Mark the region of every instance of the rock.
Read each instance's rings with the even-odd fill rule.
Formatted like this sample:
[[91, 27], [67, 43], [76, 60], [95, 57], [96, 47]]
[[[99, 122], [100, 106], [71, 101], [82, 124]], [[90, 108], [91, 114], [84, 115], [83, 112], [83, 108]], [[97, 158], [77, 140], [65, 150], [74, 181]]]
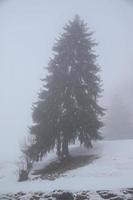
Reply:
[[58, 199], [61, 194], [59, 193], [53, 193], [52, 196], [53, 197], [57, 199]]
[[52, 196], [48, 194], [47, 194], [43, 196], [45, 197], [43, 198], [50, 198]]
[[118, 196], [110, 198], [110, 200], [124, 200], [124, 198], [120, 196]]
[[78, 200], [83, 200], [87, 199], [87, 195], [85, 194], [78, 194], [75, 199]]
[[108, 191], [97, 191], [100, 196], [104, 199], [109, 199], [115, 197], [117, 197], [117, 195]]
[[4, 196], [2, 197], [0, 197], [0, 200], [9, 200], [9, 198]]
[[35, 192], [34, 195], [39, 196], [41, 196], [45, 194], [42, 192]]
[[41, 198], [38, 196], [33, 195], [30, 200], [39, 200]]
[[127, 191], [127, 193], [133, 194], [133, 189], [132, 188], [130, 189], [125, 190]]
[[60, 194], [55, 198], [58, 200], [74, 200], [74, 197], [72, 193], [68, 192], [64, 192]]

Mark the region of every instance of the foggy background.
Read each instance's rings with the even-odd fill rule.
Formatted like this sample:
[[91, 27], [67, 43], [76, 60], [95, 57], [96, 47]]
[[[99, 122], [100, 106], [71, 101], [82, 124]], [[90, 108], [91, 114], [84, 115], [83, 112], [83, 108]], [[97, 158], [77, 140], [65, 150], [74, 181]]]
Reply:
[[[98, 42], [98, 46], [96, 48], [96, 52], [99, 56], [97, 60], [101, 67], [101, 77], [103, 81], [103, 87], [104, 91], [101, 103], [107, 110], [106, 120], [107, 124], [103, 131], [106, 139], [110, 132], [115, 133], [116, 129], [110, 130], [111, 126], [109, 122], [113, 123], [111, 116], [116, 116], [116, 122], [120, 115], [116, 115], [115, 103], [119, 104], [119, 99], [122, 105], [119, 105], [126, 110], [126, 116], [130, 116], [131, 125], [133, 121], [133, 111], [132, 100], [133, 82], [132, 78], [133, 74], [133, 17], [133, 4], [132, 0], [99, 0], [33, 0], [0, 0], [0, 160], [4, 159], [8, 160], [13, 159], [19, 154], [19, 148], [24, 136], [28, 134], [28, 127], [32, 123], [31, 118], [31, 111], [32, 103], [37, 100], [37, 94], [42, 85], [40, 79], [46, 75], [44, 68], [47, 65], [49, 58], [52, 54], [52, 47], [55, 40], [62, 31], [63, 27], [68, 20], [73, 18], [75, 14], [79, 14], [81, 18], [85, 20], [90, 28], [94, 33], [93, 37]], [[129, 136], [133, 135], [131, 127], [128, 132]], [[120, 123], [122, 127], [121, 120]]]

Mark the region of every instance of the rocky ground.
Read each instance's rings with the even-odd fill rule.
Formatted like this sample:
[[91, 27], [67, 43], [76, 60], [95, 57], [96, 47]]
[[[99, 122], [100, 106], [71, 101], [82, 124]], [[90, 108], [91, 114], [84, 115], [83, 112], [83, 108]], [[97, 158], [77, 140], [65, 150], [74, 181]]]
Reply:
[[58, 191], [54, 191], [50, 193], [36, 192], [32, 193], [32, 192], [27, 193], [21, 192], [14, 194], [8, 193], [10, 194], [0, 194], [0, 200], [133, 200], [133, 188], [130, 188], [126, 189], [122, 189], [118, 191], [101, 190], [99, 191], [82, 191], [74, 193], [67, 192], [59, 190]]

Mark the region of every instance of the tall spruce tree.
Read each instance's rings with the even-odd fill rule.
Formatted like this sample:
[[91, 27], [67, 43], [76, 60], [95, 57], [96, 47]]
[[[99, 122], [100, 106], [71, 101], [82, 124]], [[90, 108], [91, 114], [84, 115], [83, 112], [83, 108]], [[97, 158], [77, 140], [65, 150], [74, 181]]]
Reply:
[[59, 38], [53, 48], [54, 55], [50, 60], [48, 66], [48, 75], [43, 81], [43, 87], [39, 95], [38, 100], [33, 107], [33, 119], [34, 125], [30, 129], [30, 133], [35, 137], [34, 143], [29, 147], [28, 152], [33, 158], [42, 158], [43, 155], [56, 147], [59, 159], [67, 158], [69, 155], [69, 144], [73, 143], [78, 140], [87, 147], [90, 147], [92, 140], [100, 139], [100, 135], [99, 130], [103, 125], [101, 118], [104, 112], [103, 108], [98, 105], [98, 99], [102, 90], [101, 89], [101, 82], [98, 73], [100, 69], [96, 62], [96, 57], [94, 49], [96, 44], [92, 37], [93, 32], [90, 32], [86, 24], [81, 20], [79, 16], [75, 16], [74, 20], [69, 22], [64, 28], [64, 33]]

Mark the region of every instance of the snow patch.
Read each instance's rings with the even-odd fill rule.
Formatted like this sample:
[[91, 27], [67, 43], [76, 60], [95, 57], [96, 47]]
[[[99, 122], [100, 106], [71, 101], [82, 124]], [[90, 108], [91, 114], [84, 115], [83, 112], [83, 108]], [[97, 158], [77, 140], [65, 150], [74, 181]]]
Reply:
[[[91, 163], [83, 167], [73, 170], [66, 172], [64, 177], [57, 178], [57, 179], [52, 181], [50, 180], [38, 180], [22, 182], [17, 182], [16, 172], [17, 167], [15, 163], [0, 163], [0, 193], [11, 192], [15, 192], [22, 191], [26, 192], [31, 191], [40, 191], [47, 192], [60, 189], [64, 190], [75, 191], [87, 190], [116, 189], [133, 187], [133, 140], [118, 140], [116, 141], [101, 141], [94, 144], [94, 148], [89, 150], [82, 147], [76, 146], [71, 146], [71, 151], [72, 155], [98, 155], [100, 159], [97, 159]], [[52, 153], [48, 154], [43, 162], [36, 163], [34, 167], [39, 168], [43, 167], [53, 160], [57, 159], [55, 152], [50, 152]]]

